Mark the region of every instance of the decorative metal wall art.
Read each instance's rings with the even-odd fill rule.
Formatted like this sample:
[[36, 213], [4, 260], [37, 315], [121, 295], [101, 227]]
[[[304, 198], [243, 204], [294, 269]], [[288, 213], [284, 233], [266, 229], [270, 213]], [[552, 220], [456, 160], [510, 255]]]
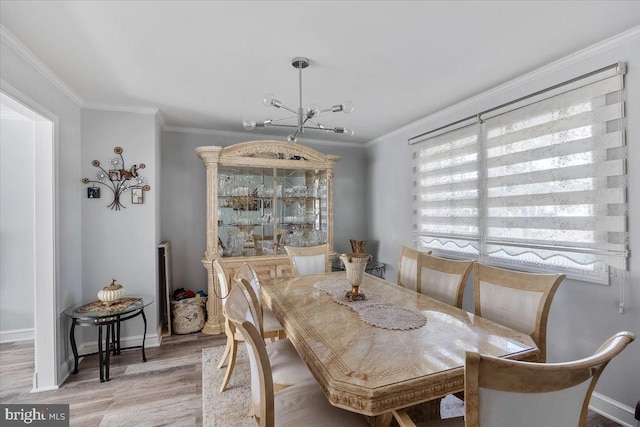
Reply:
[[[81, 179], [84, 184], [98, 184], [107, 187], [113, 194], [113, 202], [107, 206], [112, 209], [119, 210], [126, 207], [121, 204], [121, 195], [131, 190], [132, 194], [132, 203], [139, 204], [143, 202], [142, 191], [150, 191], [151, 187], [147, 183], [146, 178], [139, 174], [139, 170], [144, 169], [146, 164], [135, 164], [128, 169], [124, 168], [124, 160], [122, 155], [123, 149], [115, 146], [114, 151], [118, 156], [109, 160], [109, 169], [103, 168], [98, 160], [93, 160], [91, 164], [99, 170], [94, 180], [86, 178]], [[98, 189], [97, 196], [95, 191], [88, 191], [88, 198], [100, 198], [99, 187], [89, 187], [89, 189]]]

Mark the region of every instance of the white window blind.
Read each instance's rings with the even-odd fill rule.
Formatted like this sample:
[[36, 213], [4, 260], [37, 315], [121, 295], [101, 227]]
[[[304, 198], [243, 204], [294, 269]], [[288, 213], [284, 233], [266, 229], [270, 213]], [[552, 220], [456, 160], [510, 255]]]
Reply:
[[628, 258], [626, 152], [624, 126], [623, 77], [615, 68], [596, 73], [491, 112], [479, 114], [475, 124], [443, 130], [413, 139], [414, 201], [414, 229], [422, 248], [434, 249], [453, 255], [469, 255], [493, 264], [519, 265], [523, 269], [553, 270], [596, 281], [605, 281], [610, 268], [626, 271]]
[[479, 206], [479, 129], [477, 124], [471, 124], [429, 139], [428, 143], [417, 146], [413, 153], [414, 199], [414, 231], [419, 235], [429, 239], [424, 242], [438, 249], [464, 253], [475, 256], [479, 253], [480, 225]]

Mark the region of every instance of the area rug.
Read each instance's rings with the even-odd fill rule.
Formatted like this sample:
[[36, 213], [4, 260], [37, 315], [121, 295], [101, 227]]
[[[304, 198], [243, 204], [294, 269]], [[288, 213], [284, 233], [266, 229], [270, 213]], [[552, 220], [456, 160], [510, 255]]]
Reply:
[[232, 373], [227, 389], [222, 394], [219, 390], [226, 371], [226, 365], [221, 369], [216, 369], [224, 350], [224, 345], [202, 349], [202, 397], [203, 427], [255, 427], [256, 423], [250, 415], [251, 408], [250, 399], [250, 372], [248, 358], [244, 343], [240, 343], [235, 367]]
[[[202, 350], [202, 399], [203, 427], [255, 427], [256, 423], [250, 415], [251, 410], [250, 399], [250, 374], [248, 358], [244, 344], [240, 343], [235, 367], [228, 386], [224, 392], [220, 393], [219, 389], [226, 370], [226, 366], [221, 369], [216, 368], [224, 350], [224, 346], [218, 346]], [[446, 418], [464, 415], [464, 402], [453, 396], [447, 396], [441, 402], [441, 418]], [[426, 423], [417, 422], [418, 427]], [[394, 420], [391, 425], [397, 425]]]

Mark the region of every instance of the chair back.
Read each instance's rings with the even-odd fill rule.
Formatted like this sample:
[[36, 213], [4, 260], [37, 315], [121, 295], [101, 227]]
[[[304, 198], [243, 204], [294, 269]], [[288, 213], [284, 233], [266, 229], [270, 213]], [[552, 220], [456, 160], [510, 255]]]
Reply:
[[250, 285], [257, 296], [259, 305], [261, 305], [260, 288], [260, 283], [257, 274], [253, 268], [249, 264], [245, 263], [234, 273], [234, 283], [240, 283], [241, 279], [245, 279]]
[[[418, 291], [418, 260], [421, 252], [403, 245], [401, 252], [398, 267], [398, 273], [397, 284], [403, 287], [416, 291]], [[431, 254], [430, 250], [427, 254]]]
[[475, 262], [474, 267], [474, 286], [475, 314], [524, 333], [530, 335], [540, 350], [539, 362], [546, 362], [546, 338], [547, 324], [551, 303], [558, 287], [564, 278], [564, 274], [541, 274], [513, 271], [485, 265]]
[[295, 276], [303, 276], [319, 274], [330, 272], [330, 256], [328, 243], [322, 245], [303, 247], [284, 246], [289, 257], [293, 274]]
[[242, 286], [243, 288], [251, 288], [245, 292], [250, 302], [254, 302], [255, 308], [254, 318], [262, 335], [264, 335], [263, 326], [263, 316], [260, 293], [260, 287], [259, 280], [255, 271], [249, 264], [245, 263], [234, 273], [234, 286]]
[[417, 291], [421, 293], [461, 309], [465, 284], [473, 266], [473, 261], [462, 261], [452, 260], [436, 257], [425, 253], [421, 253], [418, 259], [418, 268], [417, 273], [418, 277], [417, 286]]
[[230, 291], [230, 286], [227, 274], [222, 266], [220, 257], [214, 257], [212, 264], [212, 270], [216, 277], [218, 284], [218, 291], [221, 292], [215, 296], [223, 300], [223, 306]]
[[496, 358], [467, 351], [465, 369], [465, 426], [470, 427], [510, 427], [514, 426], [527, 427], [551, 426], [564, 427], [586, 426], [589, 402], [594, 388], [602, 372], [610, 360], [618, 354], [631, 342], [635, 339], [635, 335], [629, 332], [619, 332], [610, 338], [590, 357], [575, 361], [563, 363], [532, 363]]
[[251, 376], [251, 394], [254, 416], [260, 427], [272, 427], [274, 423], [274, 390], [271, 367], [265, 345], [255, 320], [255, 314], [246, 292], [252, 287], [234, 286], [231, 290], [227, 299], [227, 303], [223, 306], [225, 316], [242, 335], [245, 341], [249, 360]]

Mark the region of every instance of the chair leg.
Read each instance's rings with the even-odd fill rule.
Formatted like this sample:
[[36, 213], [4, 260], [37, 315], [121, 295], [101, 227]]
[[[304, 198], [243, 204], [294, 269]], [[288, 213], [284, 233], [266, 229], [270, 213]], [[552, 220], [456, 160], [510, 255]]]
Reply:
[[230, 351], [228, 364], [227, 366], [227, 370], [224, 377], [220, 388], [220, 392], [224, 392], [228, 384], [233, 370], [235, 365], [236, 360], [237, 348], [238, 342], [234, 339]]
[[217, 367], [217, 369], [221, 369], [224, 365], [229, 355], [232, 346], [233, 338], [232, 336], [227, 335], [227, 339], [224, 351], [220, 361]]

